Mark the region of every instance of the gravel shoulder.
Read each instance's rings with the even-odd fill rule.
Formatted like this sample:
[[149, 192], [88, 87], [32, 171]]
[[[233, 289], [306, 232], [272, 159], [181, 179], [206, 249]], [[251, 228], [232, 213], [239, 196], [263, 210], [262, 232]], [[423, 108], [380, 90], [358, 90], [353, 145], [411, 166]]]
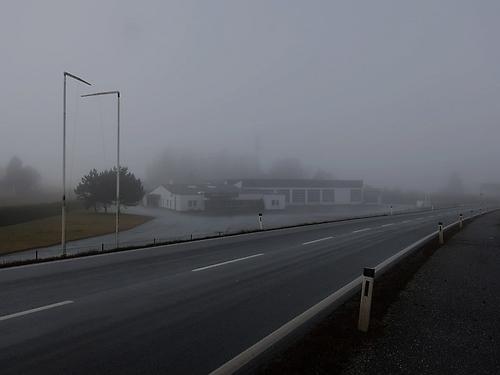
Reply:
[[342, 373], [351, 375], [356, 374], [500, 374], [500, 211], [476, 219], [436, 252], [421, 268], [400, 294], [398, 300], [390, 306], [383, 320], [383, 334], [365, 342], [352, 358]]

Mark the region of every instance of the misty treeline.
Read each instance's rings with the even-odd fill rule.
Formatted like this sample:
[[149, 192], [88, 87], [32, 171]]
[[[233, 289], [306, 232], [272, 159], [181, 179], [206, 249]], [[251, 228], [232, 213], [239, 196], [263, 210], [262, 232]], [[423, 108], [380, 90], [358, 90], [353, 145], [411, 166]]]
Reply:
[[444, 185], [440, 190], [432, 192], [426, 192], [415, 190], [403, 190], [395, 188], [385, 188], [381, 190], [381, 201], [385, 204], [413, 204], [417, 201], [424, 201], [428, 200], [430, 204], [443, 206], [472, 203], [491, 203], [495, 201], [493, 199], [484, 197], [478, 193], [479, 194], [473, 194], [467, 193], [461, 177], [457, 172], [452, 172]]
[[330, 171], [306, 166], [297, 158], [290, 157], [277, 159], [270, 163], [266, 163], [259, 159], [259, 155], [247, 155], [224, 151], [209, 153], [173, 150], [166, 150], [155, 160], [149, 165], [146, 171], [146, 183], [149, 188], [162, 184], [173, 183], [195, 183], [211, 181], [222, 181], [226, 179], [247, 178], [300, 178], [333, 179], [334, 175]]
[[[96, 213], [101, 206], [106, 213], [109, 206], [116, 203], [116, 189], [117, 185], [116, 174], [116, 167], [111, 169], [100, 171], [93, 169], [86, 175], [82, 177], [81, 181], [74, 190], [78, 199], [82, 201], [86, 209], [93, 208]], [[131, 206], [135, 205], [141, 200], [144, 195], [144, 191], [142, 183], [140, 179], [136, 178], [134, 174], [129, 171], [127, 167], [120, 167], [120, 204], [126, 206]]]
[[25, 165], [19, 157], [15, 156], [10, 159], [10, 160], [5, 167], [0, 166], [0, 195], [6, 197], [26, 197], [37, 193], [40, 189], [41, 174], [36, 169], [28, 165]]
[[[153, 188], [160, 184], [177, 183], [195, 183], [211, 181], [222, 181], [226, 179], [249, 178], [298, 178], [331, 179], [337, 178], [331, 171], [305, 166], [300, 159], [292, 157], [279, 158], [271, 162], [263, 161], [257, 154], [247, 155], [226, 151], [208, 152], [180, 150], [173, 148], [163, 152], [159, 157], [150, 164], [146, 171], [146, 184], [149, 189]], [[437, 191], [404, 190], [396, 188], [381, 188], [381, 203], [388, 204], [415, 204], [415, 202], [428, 200], [438, 204], [454, 204], [460, 202], [476, 202], [481, 199], [479, 195], [466, 194], [463, 181], [457, 172], [452, 172], [443, 183], [442, 188]]]

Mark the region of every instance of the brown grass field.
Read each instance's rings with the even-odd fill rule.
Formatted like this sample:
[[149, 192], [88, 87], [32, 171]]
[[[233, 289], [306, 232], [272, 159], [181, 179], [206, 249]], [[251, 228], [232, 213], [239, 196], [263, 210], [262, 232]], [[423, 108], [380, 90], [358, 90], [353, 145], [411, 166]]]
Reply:
[[[0, 254], [54, 245], [60, 243], [61, 239], [61, 219], [60, 215], [18, 224], [4, 226], [0, 227]], [[115, 230], [115, 214], [93, 213], [82, 211], [74, 211], [69, 213], [67, 220], [67, 241], [86, 238], [111, 233]], [[120, 230], [125, 230], [130, 229], [146, 222], [151, 219], [150, 217], [126, 214], [120, 215]]]

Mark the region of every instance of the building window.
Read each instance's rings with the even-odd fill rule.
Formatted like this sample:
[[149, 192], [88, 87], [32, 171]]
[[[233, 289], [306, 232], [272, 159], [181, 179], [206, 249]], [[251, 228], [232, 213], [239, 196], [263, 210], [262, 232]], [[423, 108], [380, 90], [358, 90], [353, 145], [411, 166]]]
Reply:
[[193, 207], [197, 207], [197, 202], [195, 199], [193, 202]]
[[333, 203], [335, 200], [335, 190], [331, 189], [324, 189], [322, 192], [322, 201], [324, 202]]
[[307, 192], [303, 189], [294, 189], [292, 192], [292, 201], [293, 203], [304, 204], [305, 202], [305, 192]]
[[362, 194], [361, 189], [351, 189], [350, 194], [351, 202], [361, 202], [362, 200]]
[[308, 203], [320, 203], [320, 190], [307, 190], [307, 199]]

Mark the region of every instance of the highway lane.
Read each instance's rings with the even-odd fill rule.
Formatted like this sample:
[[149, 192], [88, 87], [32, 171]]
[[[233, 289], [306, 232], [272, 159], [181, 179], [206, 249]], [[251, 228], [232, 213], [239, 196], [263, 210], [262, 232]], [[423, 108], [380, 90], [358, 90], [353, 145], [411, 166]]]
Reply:
[[[144, 246], [155, 239], [162, 242], [180, 240], [186, 240], [191, 234], [196, 238], [212, 236], [218, 233], [228, 233], [249, 230], [258, 230], [257, 214], [246, 214], [226, 216], [217, 215], [213, 216], [207, 216], [203, 214], [181, 214], [177, 212], [160, 208], [148, 208], [136, 206], [134, 207], [127, 207], [125, 213], [151, 216], [155, 218], [137, 227], [121, 232], [120, 237], [121, 246]], [[388, 213], [390, 207], [383, 205], [367, 205], [349, 206], [336, 206], [334, 210], [316, 210], [312, 212], [280, 212], [279, 210], [265, 213], [264, 218], [264, 224], [266, 228], [275, 228], [308, 222], [319, 222], [323, 221], [377, 214], [382, 215]], [[87, 251], [95, 251], [101, 248], [110, 249], [114, 247], [115, 243], [114, 233], [105, 235], [67, 242], [67, 254], [74, 254]], [[17, 252], [1, 258], [9, 261], [34, 259], [37, 253], [40, 258], [47, 258], [61, 255], [61, 245], [56, 245], [32, 250]], [[414, 207], [398, 205], [394, 208], [394, 212], [411, 211]]]
[[205, 373], [216, 368], [360, 274], [362, 267], [374, 265], [414, 241], [435, 230], [439, 220], [448, 223], [457, 220], [458, 209], [349, 221], [210, 240], [206, 241], [0, 270], [0, 358], [3, 374], [34, 373], [184, 373], [188, 374]]

